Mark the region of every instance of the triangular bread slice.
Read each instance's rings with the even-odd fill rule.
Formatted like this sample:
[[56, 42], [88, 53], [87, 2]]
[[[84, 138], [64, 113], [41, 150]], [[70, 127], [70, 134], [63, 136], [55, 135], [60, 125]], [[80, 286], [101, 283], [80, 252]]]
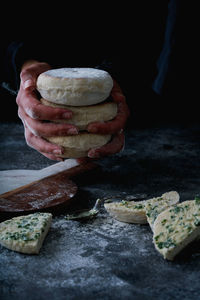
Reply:
[[165, 194], [161, 197], [157, 199], [156, 198], [152, 201], [147, 201], [145, 204], [145, 210], [147, 218], [147, 220], [153, 232], [153, 229], [154, 223], [157, 217], [161, 212], [174, 205], [178, 203], [180, 198], [179, 194], [175, 191], [172, 191]]
[[51, 224], [52, 218], [52, 214], [48, 213], [42, 213], [38, 212], [38, 213], [31, 214], [24, 216], [15, 217], [9, 220], [3, 221], [5, 222], [0, 223], [0, 244], [5, 247], [11, 250], [23, 253], [30, 254], [38, 254], [43, 243], [45, 237], [49, 230]]
[[107, 211], [111, 216], [119, 221], [129, 223], [145, 224], [147, 223], [147, 219], [145, 207], [149, 202], [152, 206], [154, 202], [155, 204], [159, 203], [159, 201], [161, 201], [165, 200], [170, 202], [175, 202], [178, 200], [174, 201], [174, 197], [179, 200], [179, 196], [177, 192], [172, 191], [162, 194], [162, 196], [153, 198], [147, 200], [139, 201], [126, 201], [122, 200], [121, 202], [117, 202], [105, 203], [104, 206]]
[[146, 224], [147, 222], [145, 211], [145, 201], [127, 201], [123, 200], [120, 202], [118, 202], [104, 203], [104, 206], [107, 211], [111, 216], [119, 221], [129, 223], [131, 223]]
[[173, 260], [176, 255], [185, 247], [190, 243], [196, 239], [200, 234], [200, 200], [189, 200], [178, 204], [173, 207], [169, 208], [158, 215], [156, 219], [154, 224], [154, 228], [153, 241], [156, 249], [162, 254], [164, 258], [169, 260]]

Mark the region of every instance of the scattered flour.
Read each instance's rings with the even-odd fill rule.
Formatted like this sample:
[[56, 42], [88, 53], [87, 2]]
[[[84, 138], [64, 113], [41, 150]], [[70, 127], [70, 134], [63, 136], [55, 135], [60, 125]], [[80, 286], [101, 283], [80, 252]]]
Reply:
[[[146, 232], [141, 233], [141, 227], [119, 222], [113, 219], [105, 213], [100, 213], [98, 217], [85, 223], [74, 221], [68, 221], [64, 219], [64, 216], [54, 217], [51, 228], [45, 240], [39, 255], [35, 256], [25, 255], [2, 248], [0, 264], [0, 278], [3, 277], [9, 282], [18, 281], [34, 282], [39, 287], [48, 287], [54, 288], [74, 286], [84, 287], [88, 286], [95, 285], [97, 281], [104, 282], [106, 274], [110, 272], [110, 261], [120, 260], [120, 257], [124, 259], [130, 256], [130, 252], [138, 253], [138, 255], [145, 255], [144, 251], [139, 254], [139, 250], [142, 241], [143, 247], [145, 247]], [[113, 274], [109, 281], [109, 286], [126, 286], [125, 282]], [[128, 245], [122, 237], [130, 235], [130, 241]], [[6, 273], [3, 266], [7, 265]], [[9, 265], [6, 264], [9, 260]]]
[[58, 69], [52, 69], [44, 73], [47, 74], [47, 75], [55, 77], [72, 78], [92, 78], [93, 80], [94, 76], [96, 78], [104, 78], [108, 76], [108, 74], [106, 71], [98, 69], [92, 68], [60, 68]]

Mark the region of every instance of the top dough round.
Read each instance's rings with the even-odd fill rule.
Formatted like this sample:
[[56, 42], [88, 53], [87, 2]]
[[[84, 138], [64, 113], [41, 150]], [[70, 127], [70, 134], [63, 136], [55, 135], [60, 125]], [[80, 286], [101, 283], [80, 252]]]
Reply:
[[40, 93], [43, 98], [49, 101], [54, 103], [75, 106], [84, 106], [96, 104], [104, 101], [109, 95], [113, 86], [113, 81], [111, 77], [108, 72], [102, 70], [91, 68], [63, 68], [59, 69], [52, 69], [40, 74], [37, 80], [37, 89]]

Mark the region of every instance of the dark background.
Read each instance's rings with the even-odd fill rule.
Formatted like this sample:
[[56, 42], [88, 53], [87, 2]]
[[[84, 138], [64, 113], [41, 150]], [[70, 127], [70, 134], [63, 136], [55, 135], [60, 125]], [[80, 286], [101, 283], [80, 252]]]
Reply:
[[[132, 5], [115, 4], [109, 7], [104, 4], [96, 6], [92, 5], [87, 9], [83, 4], [76, 7], [70, 7], [66, 10], [62, 6], [50, 7], [48, 11], [35, 8], [25, 11], [21, 17], [10, 15], [11, 26], [7, 29], [6, 38], [11, 41], [16, 39], [21, 40], [30, 45], [23, 58], [34, 58], [51, 63], [53, 67], [72, 67], [79, 66], [90, 67], [101, 66], [111, 61], [111, 74], [120, 84], [126, 97], [131, 113], [128, 126], [150, 126], [158, 122], [179, 122], [184, 123], [198, 121], [198, 85], [196, 73], [198, 57], [197, 38], [196, 32], [197, 28], [195, 13], [196, 9], [194, 4], [188, 5], [184, 1], [137, 1]], [[176, 14], [176, 24], [173, 34], [172, 51], [170, 55], [170, 64], [169, 71], [165, 77], [162, 93], [158, 95], [151, 87], [158, 74], [157, 62], [164, 45], [169, 15], [168, 7], [170, 2], [175, 2], [178, 7]], [[16, 96], [1, 88], [0, 92], [2, 104], [0, 116], [2, 121], [13, 121], [20, 122], [17, 116], [17, 106], [15, 102]]]
[[[199, 38], [197, 31], [195, 12], [199, 13], [193, 2], [181, 0], [182, 8], [177, 29], [176, 48], [173, 48], [173, 67], [165, 83], [162, 95], [158, 95], [150, 88], [157, 74], [156, 62], [163, 46], [167, 15], [168, 1], [130, 1], [130, 8], [127, 2], [112, 3], [94, 2], [87, 9], [86, 2], [76, 3], [72, 9], [69, 2], [63, 4], [52, 2], [52, 13], [48, 12], [51, 4], [45, 5], [45, 10], [34, 2], [23, 4], [21, 18], [13, 8], [7, 14], [6, 23], [4, 16], [1, 34], [5, 31], [11, 41], [16, 39], [29, 40], [33, 43], [32, 54], [42, 55], [43, 43], [49, 46], [42, 59], [54, 58], [64, 66], [83, 64], [92, 66], [101, 63], [102, 58], [111, 57], [116, 64], [115, 74], [126, 96], [131, 112], [126, 132], [126, 145], [123, 152], [105, 158], [98, 162], [102, 168], [97, 172], [76, 180], [79, 190], [77, 200], [71, 206], [72, 211], [82, 208], [92, 207], [97, 199], [110, 195], [147, 193], [147, 198], [158, 196], [173, 189], [179, 192], [181, 201], [192, 199], [199, 194], [200, 160], [200, 127], [190, 123], [199, 122], [198, 96], [198, 48], [196, 44]], [[39, 256], [26, 256], [2, 248], [0, 264], [0, 294], [3, 299], [75, 299], [166, 299], [199, 299], [200, 252], [199, 241], [194, 242], [177, 256], [174, 262], [168, 262], [159, 255], [152, 244], [152, 233], [149, 227], [117, 222], [108, 215], [103, 208], [97, 218], [86, 223], [72, 222], [65, 222], [62, 215], [55, 216], [53, 225]], [[1, 103], [0, 116], [2, 121], [0, 128], [0, 144], [1, 170], [33, 169], [37, 170], [55, 163], [26, 145], [21, 121], [17, 117], [17, 107], [14, 96], [1, 88]]]

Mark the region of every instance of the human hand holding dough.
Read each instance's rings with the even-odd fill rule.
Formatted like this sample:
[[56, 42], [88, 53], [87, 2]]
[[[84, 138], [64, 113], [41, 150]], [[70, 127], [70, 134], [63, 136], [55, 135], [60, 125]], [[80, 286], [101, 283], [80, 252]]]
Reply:
[[[113, 86], [113, 80], [107, 72], [95, 69], [89, 69], [95, 72], [99, 71], [104, 73], [103, 81], [107, 81], [107, 85], [101, 83], [96, 92], [93, 87], [93, 96], [95, 95], [95, 101], [100, 102], [105, 97], [109, 95], [111, 88], [112, 101], [84, 107], [80, 111], [79, 107], [62, 105], [48, 101], [48, 99], [41, 101], [36, 89], [36, 84], [38, 76], [51, 68], [48, 64], [35, 61], [29, 61], [22, 66], [20, 90], [17, 97], [18, 113], [24, 125], [25, 131], [25, 136], [27, 144], [35, 149], [47, 157], [54, 160], [63, 160], [62, 156], [66, 157], [65, 147], [47, 139], [50, 138], [77, 135], [81, 129], [91, 133], [99, 135], [96, 137], [102, 141], [91, 144], [89, 149], [85, 149], [81, 155], [95, 158], [119, 152], [123, 148], [124, 140], [123, 128], [129, 113], [125, 100], [120, 88], [115, 81]], [[76, 123], [73, 119], [78, 117], [80, 122]], [[90, 101], [94, 101], [94, 97], [90, 98]], [[79, 94], [84, 94], [82, 90]], [[102, 139], [106, 134], [106, 139]], [[97, 96], [100, 95], [100, 101]], [[73, 111], [76, 107], [76, 112]], [[99, 134], [103, 135], [100, 138]], [[91, 87], [91, 81], [89, 86]], [[85, 92], [84, 99], [86, 94]]]
[[55, 160], [62, 160], [59, 156], [63, 153], [63, 148], [60, 146], [49, 142], [44, 138], [45, 136], [73, 134], [79, 133], [75, 126], [68, 124], [58, 124], [51, 122], [46, 123], [45, 120], [69, 119], [72, 115], [71, 111], [66, 109], [60, 108], [54, 108], [48, 107], [42, 104], [39, 99], [36, 89], [36, 84], [37, 78], [39, 74], [48, 70], [52, 67], [46, 63], [42, 63], [37, 61], [28, 61], [22, 66], [22, 70], [20, 75], [21, 79], [20, 86], [16, 101], [18, 106], [18, 114], [23, 123], [24, 127], [25, 134], [25, 138], [28, 145], [50, 159]]
[[[49, 141], [55, 143], [64, 147], [64, 152], [61, 157], [79, 158], [88, 156], [91, 157], [99, 157], [119, 152], [123, 147], [124, 141], [124, 137], [122, 129], [128, 116], [128, 110], [125, 99], [116, 81], [113, 88], [113, 81], [110, 75], [106, 72], [102, 70], [90, 68], [63, 68], [47, 71], [39, 76], [37, 82], [37, 88], [42, 97], [41, 102], [47, 106], [71, 109], [73, 113], [72, 118], [68, 121], [82, 131], [76, 136], [54, 136], [45, 138]], [[111, 89], [114, 96], [114, 100], [108, 99]], [[63, 123], [63, 120], [58, 120], [57, 122]]]

